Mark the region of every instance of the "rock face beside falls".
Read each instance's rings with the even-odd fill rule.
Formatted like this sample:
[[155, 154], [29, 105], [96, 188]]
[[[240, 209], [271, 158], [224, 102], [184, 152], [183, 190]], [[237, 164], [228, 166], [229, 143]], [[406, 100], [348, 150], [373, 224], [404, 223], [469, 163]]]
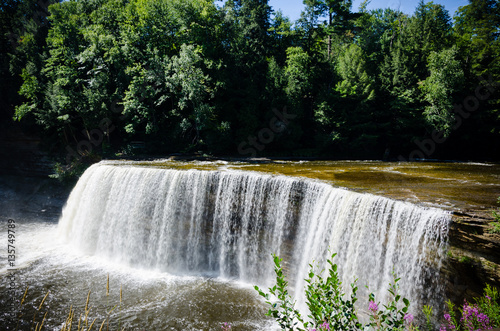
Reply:
[[469, 211], [465, 212], [455, 212], [453, 215], [449, 233], [449, 248], [442, 272], [446, 287], [446, 297], [457, 303], [461, 304], [464, 298], [471, 300], [475, 297], [482, 295], [483, 288], [487, 283], [500, 289], [500, 234], [490, 233], [492, 220], [491, 212], [479, 211]]

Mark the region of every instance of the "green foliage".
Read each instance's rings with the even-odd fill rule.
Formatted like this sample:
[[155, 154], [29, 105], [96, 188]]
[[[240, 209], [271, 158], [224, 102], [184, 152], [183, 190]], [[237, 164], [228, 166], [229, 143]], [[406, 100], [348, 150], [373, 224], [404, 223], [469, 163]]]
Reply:
[[477, 304], [471, 304], [465, 301], [462, 307], [458, 310], [459, 315], [455, 306], [450, 300], [447, 301], [448, 311], [449, 312], [443, 315], [444, 323], [439, 330], [448, 331], [454, 330], [459, 331], [487, 330], [500, 327], [500, 298], [497, 289], [487, 284], [482, 297], [475, 299]]
[[333, 254], [331, 259], [326, 262], [329, 264], [328, 276], [324, 279], [321, 272], [315, 274], [313, 265], [310, 265], [309, 277], [306, 279], [307, 285], [305, 291], [308, 306], [310, 313], [309, 317], [313, 328], [318, 328], [326, 321], [333, 330], [349, 330], [362, 327], [360, 326], [354, 305], [357, 300], [356, 296], [357, 290], [356, 282], [351, 284], [351, 292], [349, 300], [345, 298], [346, 294], [343, 291], [342, 286], [337, 269], [337, 265], [332, 262], [336, 254]]
[[[266, 153], [283, 155], [306, 149], [314, 156], [380, 158], [388, 148], [400, 153], [409, 153], [416, 148], [412, 141], [426, 139], [431, 128], [447, 134], [447, 148], [436, 148], [436, 157], [474, 158], [478, 157], [500, 158], [500, 104], [496, 82], [500, 81], [499, 5], [493, 0], [473, 0], [459, 9], [453, 26], [449, 14], [442, 5], [421, 1], [412, 16], [390, 9], [367, 11], [365, 1], [360, 13], [352, 12], [352, 0], [306, 0], [301, 18], [296, 22], [273, 10], [267, 0], [227, 0], [222, 7], [209, 0], [93, 0], [56, 2], [46, 9], [43, 2], [30, 1], [1, 3], [0, 24], [5, 33], [0, 36], [1, 103], [4, 116], [41, 129], [53, 149], [63, 151], [69, 146], [73, 149], [106, 119], [114, 128], [105, 132], [106, 141], [116, 152], [132, 141], [145, 141], [151, 153], [203, 151], [208, 153], [235, 154], [240, 143], [267, 127], [274, 115], [272, 109], [287, 109], [298, 117], [266, 147]], [[480, 108], [458, 125], [454, 121], [454, 104], [462, 102], [476, 91], [478, 75], [491, 82], [482, 91], [488, 100], [481, 100]], [[95, 152], [102, 153], [102, 146], [95, 146]]]
[[426, 320], [426, 327], [428, 331], [433, 331], [432, 317], [433, 311], [433, 307], [429, 305], [424, 305], [423, 308], [423, 312], [425, 316]]
[[101, 157], [95, 153], [84, 156], [80, 159], [75, 159], [69, 164], [62, 164], [59, 162], [55, 162], [53, 169], [54, 173], [48, 177], [56, 179], [63, 183], [70, 185], [74, 185], [85, 171], [89, 167], [93, 164], [101, 161]]
[[457, 39], [456, 42], [466, 58], [470, 61], [470, 69], [474, 75], [493, 75], [496, 82], [500, 77], [500, 66], [497, 60], [500, 53], [500, 40], [498, 40], [498, 29], [500, 26], [499, 15], [500, 17], [500, 7], [497, 1], [493, 0], [470, 0], [468, 5], [459, 8], [455, 17], [455, 23], [454, 28]]
[[476, 303], [477, 303], [481, 311], [489, 317], [491, 327], [500, 327], [500, 296], [497, 288], [492, 287], [487, 283], [484, 291], [484, 295], [481, 297], [476, 299]]
[[431, 2], [426, 3], [422, 0], [421, 0], [417, 7], [411, 23], [413, 36], [423, 60], [430, 54], [433, 52], [438, 52], [451, 46], [452, 28], [450, 15], [443, 5], [438, 4]]
[[459, 260], [460, 263], [466, 264], [470, 264], [472, 263], [472, 259], [468, 256], [461, 256]]
[[451, 300], [446, 301], [446, 302], [448, 309], [448, 314], [444, 316], [444, 317], [448, 323], [449, 326], [453, 326], [456, 330], [457, 327], [459, 327], [459, 323], [457, 322], [457, 318], [456, 313], [455, 306], [451, 301]]
[[[294, 330], [296, 325], [300, 322], [303, 323], [300, 313], [294, 308], [295, 303], [288, 291], [288, 283], [285, 278], [281, 265], [282, 259], [275, 255], [273, 255], [273, 259], [275, 265], [276, 283], [273, 287], [269, 288], [269, 293], [265, 293], [257, 286], [255, 286], [255, 290], [263, 297], [265, 298], [266, 303], [271, 307], [266, 315], [274, 318], [280, 326], [282, 330]], [[274, 296], [278, 301], [277, 303], [273, 302]], [[298, 330], [303, 330], [299, 328]]]
[[363, 101], [375, 99], [375, 93], [372, 82], [374, 80], [368, 76], [366, 65], [365, 54], [359, 46], [353, 43], [352, 45], [345, 47], [339, 60], [338, 67], [339, 76], [343, 79], [338, 84], [336, 90], [344, 96], [356, 97]]
[[[370, 325], [376, 329], [385, 330], [394, 330], [403, 329], [405, 324], [405, 316], [407, 316], [410, 303], [408, 299], [401, 297], [398, 292], [399, 288], [398, 281], [401, 280], [394, 276], [394, 283], [389, 284], [389, 292], [391, 295], [391, 300], [388, 304], [384, 305], [385, 310], [376, 310], [370, 307], [372, 312]], [[370, 294], [370, 301], [373, 305], [375, 301], [373, 294]], [[400, 302], [404, 303], [402, 309], [400, 303]], [[413, 316], [411, 318], [413, 321]]]
[[48, 176], [51, 178], [57, 179], [61, 182], [74, 184], [83, 173], [87, 167], [83, 165], [84, 164], [79, 162], [75, 162], [68, 166], [59, 163], [55, 163], [54, 168], [54, 174]]
[[[493, 228], [489, 231], [492, 233], [498, 233], [496, 234], [500, 233], [500, 221], [495, 221], [497, 222], [492, 222], [492, 224]], [[497, 220], [499, 219], [497, 215]]]
[[428, 122], [432, 124], [436, 130], [443, 132], [447, 137], [450, 133], [455, 119], [455, 115], [453, 111], [453, 96], [461, 87], [464, 77], [464, 73], [461, 67], [461, 63], [457, 60], [458, 56], [458, 48], [454, 48], [442, 50], [441, 52], [432, 52], [429, 57], [428, 67], [430, 71], [430, 76], [423, 82], [422, 87], [425, 94], [424, 98], [430, 105], [426, 106], [424, 113]]
[[312, 85], [311, 82], [310, 68], [311, 64], [309, 55], [300, 47], [292, 47], [287, 49], [287, 56], [286, 65], [284, 73], [287, 81], [287, 85], [285, 90], [288, 96], [293, 100], [301, 100], [311, 92]]
[[369, 324], [363, 325], [359, 321], [355, 305], [357, 301], [357, 291], [356, 280], [351, 285], [351, 292], [348, 299], [342, 287], [336, 264], [332, 261], [337, 254], [333, 254], [331, 258], [327, 259], [328, 269], [328, 275], [324, 279], [323, 271], [315, 272], [315, 268], [312, 264], [306, 282], [305, 294], [307, 305], [309, 309], [308, 321], [304, 321], [300, 313], [295, 307], [295, 302], [288, 291], [288, 285], [281, 265], [282, 259], [273, 254], [275, 268], [276, 284], [270, 288], [268, 294], [255, 285], [256, 291], [265, 299], [270, 308], [266, 315], [274, 318], [283, 330], [363, 330], [370, 328], [381, 330], [402, 330], [406, 325], [409, 329], [413, 329], [412, 323], [413, 317], [408, 311], [410, 303], [407, 299], [398, 294], [398, 283], [399, 279], [395, 278], [389, 289], [392, 300], [380, 311], [372, 293], [369, 297], [370, 303], [369, 308], [371, 312]]

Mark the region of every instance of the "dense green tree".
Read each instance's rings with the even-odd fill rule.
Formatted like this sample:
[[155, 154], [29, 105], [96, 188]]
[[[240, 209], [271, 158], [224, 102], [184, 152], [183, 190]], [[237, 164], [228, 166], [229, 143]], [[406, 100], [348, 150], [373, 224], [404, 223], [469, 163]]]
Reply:
[[[485, 141], [499, 145], [499, 113], [498, 83], [500, 79], [499, 4], [497, 0], [475, 1], [460, 8], [453, 24], [443, 5], [420, 1], [413, 16], [389, 9], [366, 10], [367, 0], [361, 5], [359, 13], [353, 13], [351, 0], [305, 0], [303, 13], [298, 21], [292, 22], [280, 12], [274, 13], [267, 0], [227, 0], [222, 7], [209, 0], [84, 0], [55, 3], [44, 12], [42, 1], [4, 1], [0, 9], [1, 43], [0, 57], [3, 112], [10, 117], [15, 104], [14, 118], [27, 124], [34, 120], [55, 143], [51, 145], [63, 152], [71, 148], [84, 155], [111, 146], [115, 151], [130, 150], [126, 146], [133, 141], [143, 141], [149, 153], [164, 153], [178, 151], [235, 154], [243, 142], [252, 143], [278, 119], [281, 124], [258, 150], [262, 154], [322, 155], [333, 157], [380, 157], [390, 148], [392, 156], [415, 149], [414, 141], [429, 137], [434, 129], [446, 134], [446, 143], [436, 150], [437, 156], [455, 157], [468, 150], [473, 158], [487, 153], [473, 146]], [[461, 105], [473, 110], [462, 116]], [[471, 97], [477, 90], [479, 95], [477, 104]], [[18, 96], [11, 96], [16, 89]]]
[[375, 76], [383, 62], [385, 56], [389, 54], [395, 39], [400, 29], [402, 21], [402, 13], [391, 9], [377, 9], [370, 12], [363, 12], [357, 20], [356, 24], [359, 28], [359, 32], [356, 38], [356, 42], [363, 50], [367, 54], [368, 68]]
[[[71, 136], [76, 139], [73, 129], [72, 122], [79, 122], [85, 128], [90, 117], [94, 116], [82, 102], [80, 93], [82, 88], [78, 62], [75, 57], [86, 44], [80, 28], [87, 25], [89, 18], [83, 14], [90, 4], [86, 2], [79, 3], [75, 2], [69, 2], [62, 6], [58, 4], [49, 7], [52, 26], [47, 37], [47, 45], [48, 51], [34, 55], [27, 52], [28, 58], [22, 72], [24, 82], [19, 93], [28, 100], [16, 108], [15, 118], [19, 120], [29, 114], [33, 115], [41, 126], [48, 130], [60, 132], [68, 142]], [[81, 115], [87, 113], [89, 117]]]
[[354, 36], [353, 32], [356, 19], [359, 15], [351, 12], [352, 0], [304, 0], [305, 10], [301, 13], [301, 17], [298, 22], [299, 32], [303, 39], [303, 44], [308, 52], [322, 52], [326, 44], [325, 56], [329, 59], [335, 51], [334, 50], [339, 48], [342, 44], [350, 42]]
[[339, 36], [341, 41], [344, 38], [353, 37], [354, 19], [358, 16], [351, 12], [352, 0], [324, 0], [324, 4], [326, 8], [328, 20], [327, 32], [328, 40], [328, 46], [327, 53], [328, 57], [332, 56], [334, 35]]
[[226, 40], [227, 44], [225, 62], [226, 69], [225, 77], [220, 79], [227, 88], [221, 89], [221, 119], [230, 125], [234, 134], [233, 139], [236, 144], [232, 145], [235, 151], [239, 143], [245, 140], [266, 125], [265, 117], [271, 110], [268, 99], [265, 94], [267, 83], [268, 65], [268, 58], [272, 55], [270, 34], [272, 10], [267, 0], [247, 0], [235, 1], [229, 0], [224, 7], [224, 21], [227, 26], [228, 35]]
[[495, 81], [500, 81], [500, 64], [498, 60], [500, 56], [500, 5], [499, 1], [491, 0], [471, 0], [469, 5], [460, 7], [455, 18], [455, 24], [454, 28], [458, 47], [465, 61], [474, 75], [492, 75]]
[[362, 101], [375, 99], [375, 93], [371, 77], [367, 74], [366, 56], [360, 47], [356, 44], [352, 44], [343, 48], [344, 50], [340, 57], [338, 67], [338, 71], [342, 81], [338, 83], [336, 90], [346, 97], [353, 96], [357, 97]]
[[432, 52], [429, 58], [429, 62], [428, 67], [430, 71], [430, 76], [423, 82], [422, 87], [425, 94], [425, 99], [429, 104], [425, 109], [426, 120], [431, 123], [436, 130], [443, 132], [447, 137], [450, 133], [455, 120], [453, 103], [456, 92], [463, 86], [464, 74], [461, 64], [458, 60], [458, 52], [456, 47], [452, 48], [443, 50], [440, 52]]
[[294, 45], [296, 37], [296, 31], [292, 29], [292, 23], [288, 17], [285, 17], [281, 11], [276, 11], [274, 17], [272, 20], [271, 25], [269, 29], [270, 37], [273, 42], [271, 44], [272, 52], [272, 56], [277, 60], [280, 65], [284, 65], [286, 58], [286, 53], [282, 50], [285, 50]]
[[416, 47], [420, 51], [415, 54], [420, 56], [419, 61], [419, 65], [424, 68], [428, 57], [431, 52], [438, 52], [451, 46], [452, 38], [452, 28], [451, 19], [448, 12], [443, 5], [436, 4], [432, 2], [425, 3], [423, 0], [420, 0], [410, 24], [409, 28]]
[[[500, 77], [500, 1], [486, 0], [482, 1], [470, 0], [468, 5], [459, 8], [455, 16], [454, 33], [459, 55], [464, 65], [465, 83], [464, 93], [458, 103], [464, 103], [470, 95], [476, 97], [478, 85], [485, 86], [480, 92], [478, 103], [473, 103], [466, 108], [475, 110], [466, 113], [464, 117], [455, 124], [456, 130], [456, 137], [452, 144], [459, 146], [466, 146], [453, 151], [460, 153], [466, 153], [477, 159], [480, 155], [487, 155], [498, 159], [500, 148], [500, 91], [499, 87]], [[488, 144], [483, 143], [488, 140]]]
[[[125, 119], [125, 129], [130, 137], [149, 140], [163, 140], [159, 137], [171, 137], [170, 143], [164, 142], [158, 148], [169, 150], [174, 150], [184, 143], [195, 145], [203, 141], [201, 133], [202, 128], [208, 126], [208, 122], [199, 120], [204, 116], [209, 119], [208, 113], [212, 111], [212, 107], [204, 103], [213, 97], [214, 87], [210, 85], [207, 72], [217, 67], [218, 59], [205, 59], [205, 53], [213, 54], [214, 50], [211, 45], [217, 38], [215, 29], [206, 31], [203, 27], [208, 28], [213, 20], [217, 20], [215, 7], [207, 1], [169, 1], [159, 2], [152, 1], [136, 3], [128, 15], [139, 15], [137, 26], [128, 26], [126, 30], [136, 37], [126, 39], [127, 51], [135, 62], [126, 68], [126, 74], [132, 78], [126, 90], [123, 105], [123, 112]], [[167, 36], [164, 40], [158, 39], [158, 33], [154, 34], [152, 42], [137, 49], [137, 43], [144, 42], [142, 35], [146, 33], [145, 38], [150, 38], [148, 30], [161, 31]], [[151, 9], [158, 5], [158, 9]]]
[[325, 10], [324, 3], [320, 0], [304, 0], [305, 9], [301, 12], [301, 16], [296, 24], [297, 35], [300, 41], [300, 45], [309, 53], [315, 56], [320, 56], [324, 48], [324, 41], [326, 35], [325, 22], [320, 20], [323, 18]]
[[0, 116], [5, 116], [12, 117], [14, 110], [14, 106], [23, 100], [16, 93], [22, 84], [24, 79], [33, 80], [29, 74], [39, 74], [43, 65], [43, 60], [46, 55], [46, 40], [48, 31], [50, 27], [47, 17], [49, 15], [48, 6], [56, 1], [50, 0], [42, 0], [38, 1], [32, 0], [23, 1], [9, 0], [0, 2], [0, 96]]
[[285, 90], [290, 99], [298, 103], [305, 97], [307, 97], [311, 92], [312, 85], [311, 80], [311, 62], [310, 57], [301, 47], [291, 47], [287, 49], [287, 56], [285, 72], [284, 71], [287, 83]]

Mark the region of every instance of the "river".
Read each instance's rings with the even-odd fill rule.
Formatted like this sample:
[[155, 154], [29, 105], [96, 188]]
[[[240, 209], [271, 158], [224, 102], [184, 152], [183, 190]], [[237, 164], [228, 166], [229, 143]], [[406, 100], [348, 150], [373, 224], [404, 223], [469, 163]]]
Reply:
[[[384, 298], [385, 287], [394, 268], [406, 279], [404, 291], [418, 305], [435, 300], [441, 289], [439, 282], [431, 282], [445, 254], [448, 212], [465, 211], [487, 214], [494, 206], [500, 193], [500, 165], [478, 163], [408, 163], [311, 161], [307, 162], [276, 161], [252, 163], [232, 162], [189, 162], [160, 160], [153, 162], [105, 161], [86, 173], [74, 189], [60, 221], [2, 214], [0, 241], [8, 243], [9, 224], [15, 223], [15, 263], [9, 269], [7, 252], [2, 250], [1, 322], [5, 329], [14, 329], [18, 322], [27, 330], [34, 319], [39, 322], [48, 310], [44, 324], [50, 329], [59, 329], [73, 306], [77, 316], [84, 311], [87, 295], [90, 289], [91, 317], [103, 322], [109, 310], [111, 327], [139, 330], [219, 330], [223, 322], [230, 322], [236, 330], [268, 330], [273, 327], [272, 321], [265, 317], [266, 306], [251, 287], [256, 284], [267, 286], [272, 282], [271, 253], [281, 253], [289, 258], [288, 268], [299, 271], [290, 273], [295, 293], [304, 284], [300, 281], [313, 257], [323, 264], [328, 247], [339, 253], [338, 260], [346, 284], [357, 277]], [[19, 302], [27, 286], [28, 293], [21, 309], [8, 305], [12, 301]], [[40, 311], [35, 312], [47, 291], [51, 291]], [[109, 296], [106, 288], [109, 275]], [[427, 251], [436, 246], [434, 254]], [[364, 244], [375, 248], [371, 252]]]

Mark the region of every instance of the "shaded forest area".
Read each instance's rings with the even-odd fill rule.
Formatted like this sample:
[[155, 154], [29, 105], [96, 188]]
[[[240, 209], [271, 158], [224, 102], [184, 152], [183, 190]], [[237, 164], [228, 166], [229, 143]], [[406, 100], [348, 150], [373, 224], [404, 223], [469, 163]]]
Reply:
[[500, 161], [500, 0], [472, 0], [451, 16], [442, 5], [421, 1], [412, 16], [390, 9], [366, 10], [367, 1], [354, 13], [350, 0], [304, 0], [305, 7], [300, 19], [294, 22], [270, 7], [267, 0], [228, 0], [222, 5], [220, 1], [198, 0], [85, 0], [56, 3], [49, 0], [4, 0], [1, 4], [0, 104], [3, 127], [19, 121], [25, 131], [41, 133], [46, 148], [64, 163], [72, 163], [84, 156], [144, 153], [154, 155], [183, 152], [231, 156], [279, 156], [410, 160], [415, 158]]

